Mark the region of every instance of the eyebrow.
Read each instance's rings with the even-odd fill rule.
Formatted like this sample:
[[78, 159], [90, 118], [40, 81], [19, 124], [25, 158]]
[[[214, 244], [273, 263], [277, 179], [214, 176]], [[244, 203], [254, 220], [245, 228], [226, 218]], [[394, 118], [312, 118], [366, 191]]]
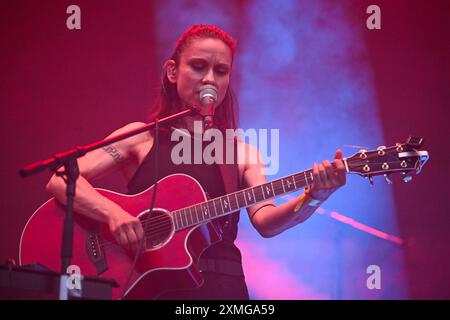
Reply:
[[[197, 61], [208, 62], [206, 59], [199, 57], [193, 57], [189, 59], [188, 62], [193, 62]], [[214, 65], [217, 66], [231, 68], [231, 64], [229, 64], [224, 62], [220, 62]]]

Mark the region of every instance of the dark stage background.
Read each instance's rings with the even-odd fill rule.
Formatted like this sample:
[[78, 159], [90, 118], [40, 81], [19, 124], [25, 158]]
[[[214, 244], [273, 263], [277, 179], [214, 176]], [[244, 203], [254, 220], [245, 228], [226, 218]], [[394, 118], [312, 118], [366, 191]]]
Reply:
[[[9, 257], [18, 260], [20, 234], [28, 218], [49, 196], [44, 189], [49, 173], [44, 173], [25, 179], [19, 177], [18, 172], [21, 166], [47, 157], [56, 152], [100, 139], [119, 127], [133, 121], [147, 121], [147, 113], [158, 92], [161, 66], [181, 32], [190, 25], [203, 21], [198, 17], [179, 19], [172, 31], [170, 21], [175, 21], [180, 13], [166, 8], [161, 1], [2, 1], [0, 8], [0, 91], [2, 155], [1, 160], [0, 264]], [[392, 188], [399, 234], [407, 243], [403, 250], [407, 297], [415, 299], [450, 299], [450, 222], [448, 204], [450, 171], [448, 113], [450, 97], [450, 32], [449, 1], [396, 1], [322, 1], [324, 7], [339, 6], [358, 33], [367, 53], [367, 60], [373, 76], [372, 82], [385, 145], [401, 142], [410, 134], [425, 136], [425, 149], [429, 151], [431, 159], [422, 173], [406, 186], [398, 181]], [[228, 19], [208, 19], [207, 23], [217, 23], [244, 43], [248, 31], [245, 11], [251, 2], [241, 1], [228, 1], [213, 6], [217, 10], [222, 10]], [[370, 31], [365, 28], [366, 9], [369, 4], [378, 4], [382, 11], [382, 30]], [[82, 10], [82, 30], [72, 32], [66, 28], [66, 7], [76, 3]], [[98, 182], [102, 186], [125, 192], [121, 178], [108, 178]], [[246, 62], [240, 61], [233, 83], [239, 93]], [[199, 1], [182, 1], [186, 8], [202, 8]], [[301, 6], [308, 7], [314, 1], [303, 1]], [[369, 298], [373, 296], [358, 295], [349, 297]], [[312, 133], [305, 139], [315, 139]], [[372, 122], [368, 116], [364, 121]]]

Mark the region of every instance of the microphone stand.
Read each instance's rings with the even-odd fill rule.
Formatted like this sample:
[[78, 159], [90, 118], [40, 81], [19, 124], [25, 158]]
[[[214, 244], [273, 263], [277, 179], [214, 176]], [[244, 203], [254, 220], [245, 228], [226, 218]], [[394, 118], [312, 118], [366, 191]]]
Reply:
[[[48, 168], [59, 176], [62, 176], [66, 184], [66, 213], [63, 228], [63, 233], [61, 251], [61, 272], [59, 296], [60, 300], [68, 300], [69, 290], [67, 284], [68, 275], [67, 270], [70, 265], [70, 261], [72, 257], [73, 243], [73, 207], [76, 188], [76, 182], [79, 175], [79, 171], [77, 159], [90, 152], [115, 142], [120, 141], [152, 129], [158, 122], [158, 125], [165, 124], [183, 117], [199, 113], [199, 108], [195, 106], [174, 114], [113, 137], [95, 142], [91, 144], [77, 147], [61, 153], [59, 153], [52, 157], [45, 160], [33, 163], [22, 168], [19, 173], [22, 177], [26, 177], [35, 174]], [[63, 166], [65, 171], [56, 171]]]
[[70, 261], [72, 256], [73, 246], [73, 208], [76, 186], [76, 181], [79, 176], [79, 169], [77, 161], [77, 158], [69, 158], [64, 164], [64, 171], [60, 172], [56, 172], [58, 176], [62, 176], [66, 183], [66, 212], [63, 229], [61, 252], [61, 268], [60, 273], [61, 273], [59, 293], [59, 300], [68, 300], [69, 291], [67, 285], [68, 276], [67, 274], [67, 270], [70, 265]]

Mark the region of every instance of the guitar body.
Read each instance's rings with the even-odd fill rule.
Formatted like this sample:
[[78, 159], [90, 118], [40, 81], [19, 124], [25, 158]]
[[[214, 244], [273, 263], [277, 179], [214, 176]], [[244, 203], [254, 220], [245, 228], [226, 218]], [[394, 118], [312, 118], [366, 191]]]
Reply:
[[[311, 169], [209, 200], [198, 181], [184, 174], [176, 174], [168, 176], [158, 182], [154, 211], [150, 218], [148, 214], [154, 186], [139, 194], [131, 196], [116, 193], [105, 190], [97, 190], [103, 195], [119, 205], [132, 215], [138, 217], [146, 230], [145, 250], [139, 258], [127, 286], [127, 278], [133, 266], [134, 255], [116, 244], [106, 225], [98, 223], [79, 214], [75, 214], [74, 236], [72, 265], [77, 265], [82, 275], [96, 275], [115, 280], [120, 286], [113, 290], [113, 299], [127, 298], [132, 299], [155, 299], [166, 291], [194, 289], [202, 285], [203, 279], [198, 269], [198, 260], [203, 251], [222, 239], [219, 230], [210, 220], [227, 215], [265, 200], [310, 186], [314, 183]], [[60, 271], [61, 267], [60, 255], [63, 224], [65, 213], [64, 208], [52, 198], [39, 208], [28, 221], [22, 233], [19, 256], [21, 264], [40, 262], [55, 271]], [[383, 175], [390, 184], [388, 174], [398, 172], [403, 173], [405, 182], [411, 180], [410, 172], [419, 173], [429, 157], [428, 151], [418, 150], [422, 145], [423, 139], [419, 137], [410, 137], [406, 143], [389, 147], [381, 146], [375, 150], [361, 150], [353, 156], [342, 160], [347, 173], [355, 173], [370, 179], [374, 176]]]
[[[127, 288], [125, 288], [127, 278], [133, 264], [134, 254], [116, 244], [106, 224], [98, 223], [84, 216], [75, 213], [73, 252], [71, 264], [79, 267], [82, 275], [95, 275], [116, 280], [120, 287], [113, 289], [113, 299], [120, 299], [125, 291], [124, 299], [154, 299], [163, 293], [171, 290], [194, 289], [202, 285], [203, 279], [197, 267], [199, 257], [206, 248], [221, 240], [221, 236], [213, 223], [206, 223], [183, 229], [177, 231], [171, 211], [206, 201], [206, 195], [198, 181], [184, 174], [175, 174], [158, 181], [155, 203], [155, 210], [152, 216], [153, 224], [143, 224], [149, 232], [144, 251], [138, 260]], [[61, 267], [61, 246], [62, 232], [65, 214], [65, 207], [59, 204], [55, 199], [51, 199], [41, 206], [28, 221], [22, 233], [19, 256], [21, 265], [36, 262], [42, 263], [53, 270], [59, 272]], [[119, 205], [130, 214], [139, 218], [143, 221], [147, 218], [154, 187], [153, 186], [141, 193], [131, 196], [98, 189], [101, 194]]]

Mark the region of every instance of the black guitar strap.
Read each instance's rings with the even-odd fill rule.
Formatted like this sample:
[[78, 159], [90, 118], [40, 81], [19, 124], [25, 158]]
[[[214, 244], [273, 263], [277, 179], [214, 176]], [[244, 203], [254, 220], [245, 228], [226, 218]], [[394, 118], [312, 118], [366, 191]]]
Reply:
[[[230, 164], [226, 163], [226, 150], [227, 144], [224, 140], [223, 149], [223, 164], [218, 164], [222, 178], [226, 195], [237, 191], [241, 189], [241, 179], [239, 173], [239, 167], [237, 161], [237, 142], [236, 138], [233, 138], [233, 142], [234, 156], [233, 163]], [[223, 232], [224, 237], [230, 236], [234, 240], [235, 235], [228, 235], [227, 232], [232, 231], [228, 229], [239, 222], [239, 212], [235, 212], [219, 220], [221, 223], [221, 228]]]

